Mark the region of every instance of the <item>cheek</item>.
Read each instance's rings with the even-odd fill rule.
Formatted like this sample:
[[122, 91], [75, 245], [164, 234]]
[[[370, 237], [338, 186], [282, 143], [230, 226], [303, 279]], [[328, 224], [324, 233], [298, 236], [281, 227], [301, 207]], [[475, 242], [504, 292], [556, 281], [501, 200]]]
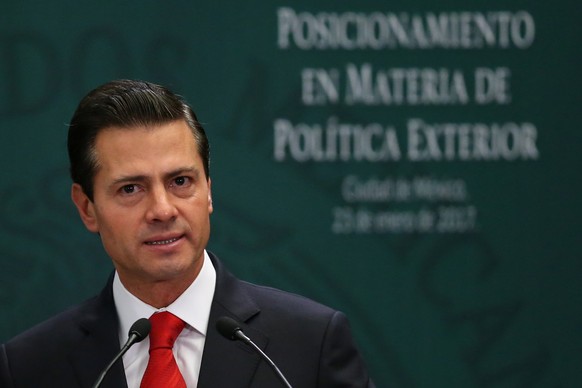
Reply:
[[103, 247], [111, 259], [115, 262], [124, 261], [133, 256], [136, 250], [134, 242], [137, 241], [128, 232], [128, 230], [133, 230], [128, 227], [117, 226], [117, 227], [107, 224], [102, 229], [100, 236]]
[[96, 218], [101, 236], [106, 235], [108, 239], [114, 240], [122, 237], [128, 230], [132, 230], [131, 224], [132, 220], [129, 214], [125, 214], [121, 212], [109, 211], [105, 212], [99, 211]]

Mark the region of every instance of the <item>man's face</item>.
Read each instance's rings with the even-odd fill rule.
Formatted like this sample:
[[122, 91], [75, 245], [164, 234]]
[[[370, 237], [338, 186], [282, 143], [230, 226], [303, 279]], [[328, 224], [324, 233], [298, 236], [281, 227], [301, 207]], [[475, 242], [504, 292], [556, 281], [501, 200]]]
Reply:
[[86, 226], [90, 231], [99, 233], [105, 249], [113, 261], [123, 283], [129, 289], [165, 281], [189, 284], [197, 275], [203, 263], [203, 251], [209, 239], [210, 227], [210, 215], [213, 210], [211, 198], [210, 180], [205, 176], [202, 160], [197, 151], [195, 140], [190, 129], [184, 121], [176, 121], [168, 124], [147, 128], [107, 128], [97, 135], [95, 148], [99, 167], [94, 178], [94, 198], [91, 202], [77, 185], [73, 185], [72, 197]]

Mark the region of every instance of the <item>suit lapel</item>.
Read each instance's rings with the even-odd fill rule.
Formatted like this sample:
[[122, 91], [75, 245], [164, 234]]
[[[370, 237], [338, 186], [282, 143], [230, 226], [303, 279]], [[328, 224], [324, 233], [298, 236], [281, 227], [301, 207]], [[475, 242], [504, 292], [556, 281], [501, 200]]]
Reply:
[[242, 343], [232, 341], [221, 336], [215, 328], [217, 319], [223, 316], [228, 316], [240, 322], [243, 330], [260, 348], [265, 349], [269, 339], [262, 333], [250, 327], [246, 323], [261, 312], [259, 308], [241, 285], [241, 282], [228, 272], [221, 264], [215, 256], [209, 253], [217, 273], [217, 282], [211, 310], [198, 384], [198, 388], [223, 387], [247, 387], [251, 385], [252, 378], [261, 360], [260, 356], [247, 346]]
[[[83, 338], [69, 355], [70, 362], [82, 387], [91, 387], [95, 382], [101, 372], [110, 362], [120, 349], [118, 333], [118, 320], [112, 294], [112, 276], [101, 294], [92, 301], [87, 307], [87, 313], [82, 316], [78, 326], [82, 333]], [[118, 360], [108, 373], [100, 387], [107, 388], [127, 388], [125, 374], [122, 361]]]

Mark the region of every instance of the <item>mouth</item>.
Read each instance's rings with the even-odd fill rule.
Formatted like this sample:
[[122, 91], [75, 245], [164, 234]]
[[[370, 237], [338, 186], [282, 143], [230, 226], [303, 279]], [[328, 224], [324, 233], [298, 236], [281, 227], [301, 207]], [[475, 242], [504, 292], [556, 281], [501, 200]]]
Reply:
[[182, 237], [183, 236], [179, 236], [173, 238], [157, 240], [146, 241], [145, 244], [147, 245], [154, 246], [167, 245], [175, 242], [181, 239]]

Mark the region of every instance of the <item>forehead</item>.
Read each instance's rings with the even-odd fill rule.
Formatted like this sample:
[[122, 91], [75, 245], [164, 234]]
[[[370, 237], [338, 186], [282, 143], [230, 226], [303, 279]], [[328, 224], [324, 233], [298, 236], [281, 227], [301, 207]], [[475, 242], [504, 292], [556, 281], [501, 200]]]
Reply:
[[98, 169], [106, 168], [115, 169], [123, 167], [134, 166], [150, 167], [159, 165], [163, 163], [184, 163], [188, 159], [195, 162], [201, 161], [195, 138], [190, 127], [182, 120], [158, 125], [126, 127], [108, 127], [99, 132], [95, 141], [95, 156]]

